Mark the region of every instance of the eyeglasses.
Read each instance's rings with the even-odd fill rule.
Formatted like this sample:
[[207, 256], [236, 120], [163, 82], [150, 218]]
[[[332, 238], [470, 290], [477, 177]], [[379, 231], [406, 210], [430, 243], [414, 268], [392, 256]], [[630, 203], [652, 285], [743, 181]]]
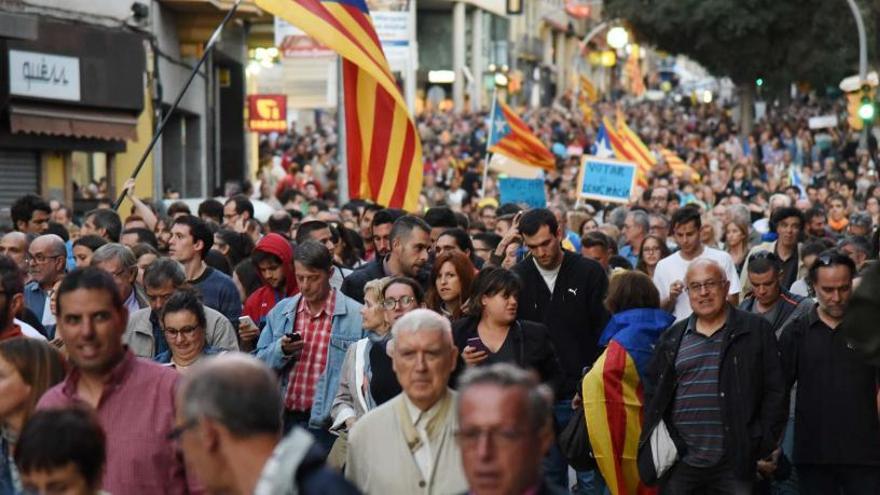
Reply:
[[398, 299], [387, 298], [382, 302], [382, 306], [387, 310], [393, 310], [400, 304], [401, 308], [410, 307], [415, 301], [415, 297], [411, 296], [403, 296]]
[[459, 443], [462, 448], [472, 448], [476, 447], [484, 436], [494, 445], [501, 447], [508, 447], [512, 446], [523, 437], [525, 433], [521, 430], [511, 429], [494, 429], [468, 428], [456, 432], [455, 435]]
[[51, 260], [64, 256], [66, 255], [50, 255], [38, 254], [34, 255], [28, 254], [25, 257], [25, 262], [29, 264], [34, 263], [39, 264], [43, 264]]
[[753, 262], [760, 259], [767, 259], [771, 261], [781, 261], [778, 256], [774, 253], [766, 250], [762, 250], [750, 255], [748, 259], [749, 263]]
[[174, 441], [179, 439], [182, 435], [186, 431], [195, 427], [198, 423], [196, 419], [190, 419], [184, 423], [175, 427], [166, 435], [166, 439], [170, 441]]
[[167, 327], [164, 330], [166, 336], [175, 339], [180, 336], [188, 338], [192, 336], [200, 328], [197, 326], [188, 326], [178, 329]]
[[694, 282], [687, 285], [686, 289], [688, 292], [701, 293], [704, 289], [708, 291], [712, 291], [721, 286], [723, 282], [719, 280], [710, 280], [705, 282]]

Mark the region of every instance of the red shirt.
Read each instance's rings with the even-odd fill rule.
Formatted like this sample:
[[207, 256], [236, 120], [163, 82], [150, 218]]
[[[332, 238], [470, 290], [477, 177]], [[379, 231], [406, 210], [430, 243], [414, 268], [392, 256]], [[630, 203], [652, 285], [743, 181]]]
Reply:
[[301, 334], [304, 344], [302, 350], [291, 372], [285, 397], [285, 409], [296, 411], [309, 411], [313, 403], [316, 383], [326, 367], [329, 344], [332, 326], [332, 319], [336, 298], [335, 290], [331, 289], [323, 307], [315, 314], [311, 313], [305, 300], [301, 299], [297, 308], [294, 323], [294, 332]]
[[[188, 483], [182, 458], [173, 441], [167, 440], [167, 434], [174, 428], [174, 394], [179, 375], [175, 370], [135, 356], [127, 350], [125, 357], [111, 372], [95, 412], [106, 436], [106, 468], [101, 489], [111, 493], [131, 495], [182, 494], [201, 492], [194, 483]], [[74, 367], [64, 381], [47, 391], [38, 403], [38, 409], [64, 408], [74, 405], [87, 405], [77, 395], [77, 386], [80, 375]]]

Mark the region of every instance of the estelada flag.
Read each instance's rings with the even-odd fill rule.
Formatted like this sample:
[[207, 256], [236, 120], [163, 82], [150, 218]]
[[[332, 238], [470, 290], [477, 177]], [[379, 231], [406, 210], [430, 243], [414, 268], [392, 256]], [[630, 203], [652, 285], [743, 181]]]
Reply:
[[637, 182], [643, 186], [647, 186], [647, 178], [657, 161], [652, 153], [635, 132], [627, 125], [622, 111], [618, 108], [617, 113], [617, 130], [621, 139], [622, 145], [627, 151], [627, 153], [637, 165]]
[[[610, 121], [607, 117], [603, 117], [603, 124], [610, 144], [615, 156], [620, 160], [632, 162], [636, 163], [636, 184], [642, 187], [647, 187], [647, 176], [644, 159], [639, 153], [636, 147], [631, 144], [623, 134]], [[647, 165], [647, 170], [650, 170], [650, 165]]]
[[701, 179], [700, 175], [690, 166], [685, 163], [681, 158], [672, 151], [661, 147], [660, 152], [668, 166], [674, 175], [682, 177], [690, 181], [699, 182]]
[[580, 96], [586, 99], [586, 101], [592, 104], [596, 103], [599, 99], [598, 90], [586, 76], [580, 74], [579, 78], [580, 84]]
[[284, 19], [338, 54], [343, 58], [342, 71], [349, 196], [353, 198], [371, 199], [382, 205], [416, 211], [421, 190], [423, 169], [421, 141], [380, 44], [364, 0], [255, 0], [258, 7]]
[[646, 486], [640, 479], [637, 465], [638, 444], [642, 429], [644, 398], [642, 384], [653, 349], [653, 345], [662, 333], [674, 320], [673, 316], [661, 310], [647, 309], [634, 309], [614, 315], [600, 337], [600, 345], [607, 345], [606, 349], [588, 372], [582, 383], [582, 393], [586, 423], [592, 451], [598, 467], [612, 495], [647, 495], [657, 493], [655, 488]]
[[487, 150], [492, 153], [502, 154], [520, 163], [549, 170], [555, 170], [556, 161], [554, 156], [531, 130], [515, 113], [510, 107], [500, 101], [496, 101], [493, 114], [490, 120], [490, 129]]

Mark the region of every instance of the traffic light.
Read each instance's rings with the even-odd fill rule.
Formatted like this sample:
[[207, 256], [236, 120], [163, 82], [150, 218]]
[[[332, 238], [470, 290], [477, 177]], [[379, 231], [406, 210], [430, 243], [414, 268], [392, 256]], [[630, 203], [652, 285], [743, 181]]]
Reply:
[[764, 83], [764, 79], [762, 77], [758, 77], [755, 82], [756, 86], [760, 88], [761, 87], [762, 87]]
[[862, 94], [858, 111], [858, 115], [862, 120], [864, 122], [869, 122], [873, 120], [875, 115], [875, 108], [873, 98], [873, 91], [868, 87], [864, 87], [862, 90]]

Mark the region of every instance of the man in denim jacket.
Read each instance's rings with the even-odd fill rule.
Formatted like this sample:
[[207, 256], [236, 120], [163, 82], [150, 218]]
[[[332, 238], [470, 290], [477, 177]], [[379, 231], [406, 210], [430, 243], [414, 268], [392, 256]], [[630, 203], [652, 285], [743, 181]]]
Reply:
[[334, 438], [328, 433], [330, 407], [336, 392], [347, 347], [364, 336], [360, 304], [330, 286], [330, 279], [333, 273], [332, 255], [326, 247], [314, 241], [307, 241], [297, 247], [294, 258], [295, 274], [301, 293], [282, 300], [269, 313], [257, 345], [257, 356], [279, 373], [284, 406], [284, 424], [286, 433], [294, 424], [307, 428], [328, 450]]

